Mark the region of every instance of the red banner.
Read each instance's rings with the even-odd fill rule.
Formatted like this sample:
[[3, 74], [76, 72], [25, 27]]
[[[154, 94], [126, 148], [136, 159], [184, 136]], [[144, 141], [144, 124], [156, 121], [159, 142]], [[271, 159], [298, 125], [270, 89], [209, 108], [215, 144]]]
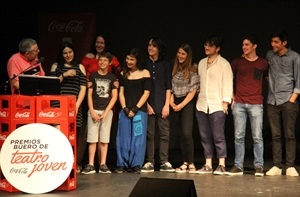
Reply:
[[42, 13], [39, 17], [39, 40], [38, 44], [40, 51], [39, 57], [46, 57], [42, 64], [46, 74], [49, 74], [51, 65], [56, 61], [59, 46], [62, 41], [71, 41], [75, 47], [76, 51], [77, 60], [80, 61], [83, 57], [89, 50], [94, 40], [96, 33], [96, 13], [68, 13], [64, 14], [50, 13]]

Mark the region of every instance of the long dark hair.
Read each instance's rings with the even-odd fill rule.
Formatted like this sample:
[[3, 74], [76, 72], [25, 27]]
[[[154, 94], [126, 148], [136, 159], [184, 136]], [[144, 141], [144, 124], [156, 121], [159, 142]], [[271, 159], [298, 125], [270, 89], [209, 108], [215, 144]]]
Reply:
[[63, 50], [68, 47], [69, 48], [73, 50], [74, 56], [74, 57], [71, 63], [74, 65], [77, 62], [76, 57], [76, 52], [74, 47], [72, 43], [68, 41], [64, 41], [64, 43], [63, 41], [59, 47], [57, 58], [56, 63], [57, 61], [58, 65], [63, 65], [65, 62], [65, 60], [63, 56]]
[[125, 79], [127, 79], [130, 73], [126, 63], [126, 58], [127, 56], [134, 57], [137, 61], [137, 65], [136, 65], [138, 69], [139, 70], [143, 70], [144, 68], [142, 64], [141, 57], [140, 59], [140, 54], [138, 48], [133, 48], [129, 50], [128, 50], [126, 54], [125, 53], [125, 57], [123, 69], [123, 75]]
[[102, 33], [100, 33], [98, 32], [95, 37], [92, 44], [91, 45], [90, 50], [89, 52], [95, 55], [97, 54], [96, 48], [95, 47], [95, 43], [98, 37], [102, 37], [104, 39], [105, 43], [105, 47], [103, 52], [107, 51], [111, 53], [112, 53], [112, 42], [106, 34]]
[[[166, 58], [167, 54], [167, 47], [166, 43], [159, 37], [155, 36], [153, 38], [152, 36], [149, 40], [149, 43], [151, 40], [152, 45], [158, 48], [159, 51], [158, 60], [164, 60]], [[148, 47], [148, 44], [147, 45]]]

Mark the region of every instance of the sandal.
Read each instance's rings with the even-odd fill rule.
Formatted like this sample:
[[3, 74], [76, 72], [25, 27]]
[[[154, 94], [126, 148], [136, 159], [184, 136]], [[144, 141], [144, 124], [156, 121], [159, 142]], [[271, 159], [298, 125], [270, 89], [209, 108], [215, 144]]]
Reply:
[[188, 168], [188, 163], [184, 162], [180, 167], [175, 169], [176, 174], [177, 173], [180, 173], [187, 172]]
[[189, 164], [188, 168], [188, 172], [192, 174], [197, 173], [197, 171], [195, 166], [192, 162], [191, 164]]

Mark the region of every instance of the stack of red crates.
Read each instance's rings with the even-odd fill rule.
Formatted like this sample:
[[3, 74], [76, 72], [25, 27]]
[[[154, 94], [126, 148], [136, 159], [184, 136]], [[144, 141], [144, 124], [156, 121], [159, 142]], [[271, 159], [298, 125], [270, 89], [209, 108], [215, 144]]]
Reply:
[[[0, 95], [0, 149], [8, 135], [16, 129], [21, 126], [32, 123], [41, 123], [53, 125], [60, 125], [60, 130], [69, 140], [73, 150], [74, 160], [73, 166], [70, 175], [63, 184], [55, 190], [63, 190], [67, 191], [75, 189], [77, 184], [76, 179], [76, 157], [77, 159], [76, 150], [76, 97], [64, 95], [56, 96], [38, 96], [4, 95]], [[18, 192], [19, 190], [13, 187], [5, 178], [0, 168], [0, 190], [11, 192]], [[59, 103], [59, 107], [52, 107], [53, 102]]]
[[[0, 96], [0, 149], [8, 136], [17, 128], [27, 124], [34, 123], [35, 121], [36, 110], [35, 109], [35, 96], [27, 96], [15, 95], [13, 96], [9, 95]], [[18, 192], [19, 190], [14, 187], [7, 181], [2, 172], [0, 167], [0, 190], [11, 192]]]
[[65, 135], [69, 140], [72, 147], [74, 156], [74, 160], [73, 167], [69, 176], [63, 184], [55, 190], [72, 190], [76, 188], [76, 157], [77, 159], [76, 150], [76, 97], [74, 96], [63, 95], [57, 96], [51, 96], [45, 95], [47, 96], [36, 96], [36, 122], [39, 123], [49, 124], [55, 126], [59, 126], [60, 131], [65, 134]]

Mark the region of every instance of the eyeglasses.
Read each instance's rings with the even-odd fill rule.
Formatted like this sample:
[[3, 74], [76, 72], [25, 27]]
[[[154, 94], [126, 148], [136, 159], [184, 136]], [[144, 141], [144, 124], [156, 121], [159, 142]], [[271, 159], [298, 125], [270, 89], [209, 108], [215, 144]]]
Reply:
[[205, 42], [204, 47], [209, 48], [215, 47], [215, 45], [210, 44], [206, 43]]
[[37, 49], [35, 49], [27, 52], [30, 53], [38, 53], [39, 51], [38, 47]]

